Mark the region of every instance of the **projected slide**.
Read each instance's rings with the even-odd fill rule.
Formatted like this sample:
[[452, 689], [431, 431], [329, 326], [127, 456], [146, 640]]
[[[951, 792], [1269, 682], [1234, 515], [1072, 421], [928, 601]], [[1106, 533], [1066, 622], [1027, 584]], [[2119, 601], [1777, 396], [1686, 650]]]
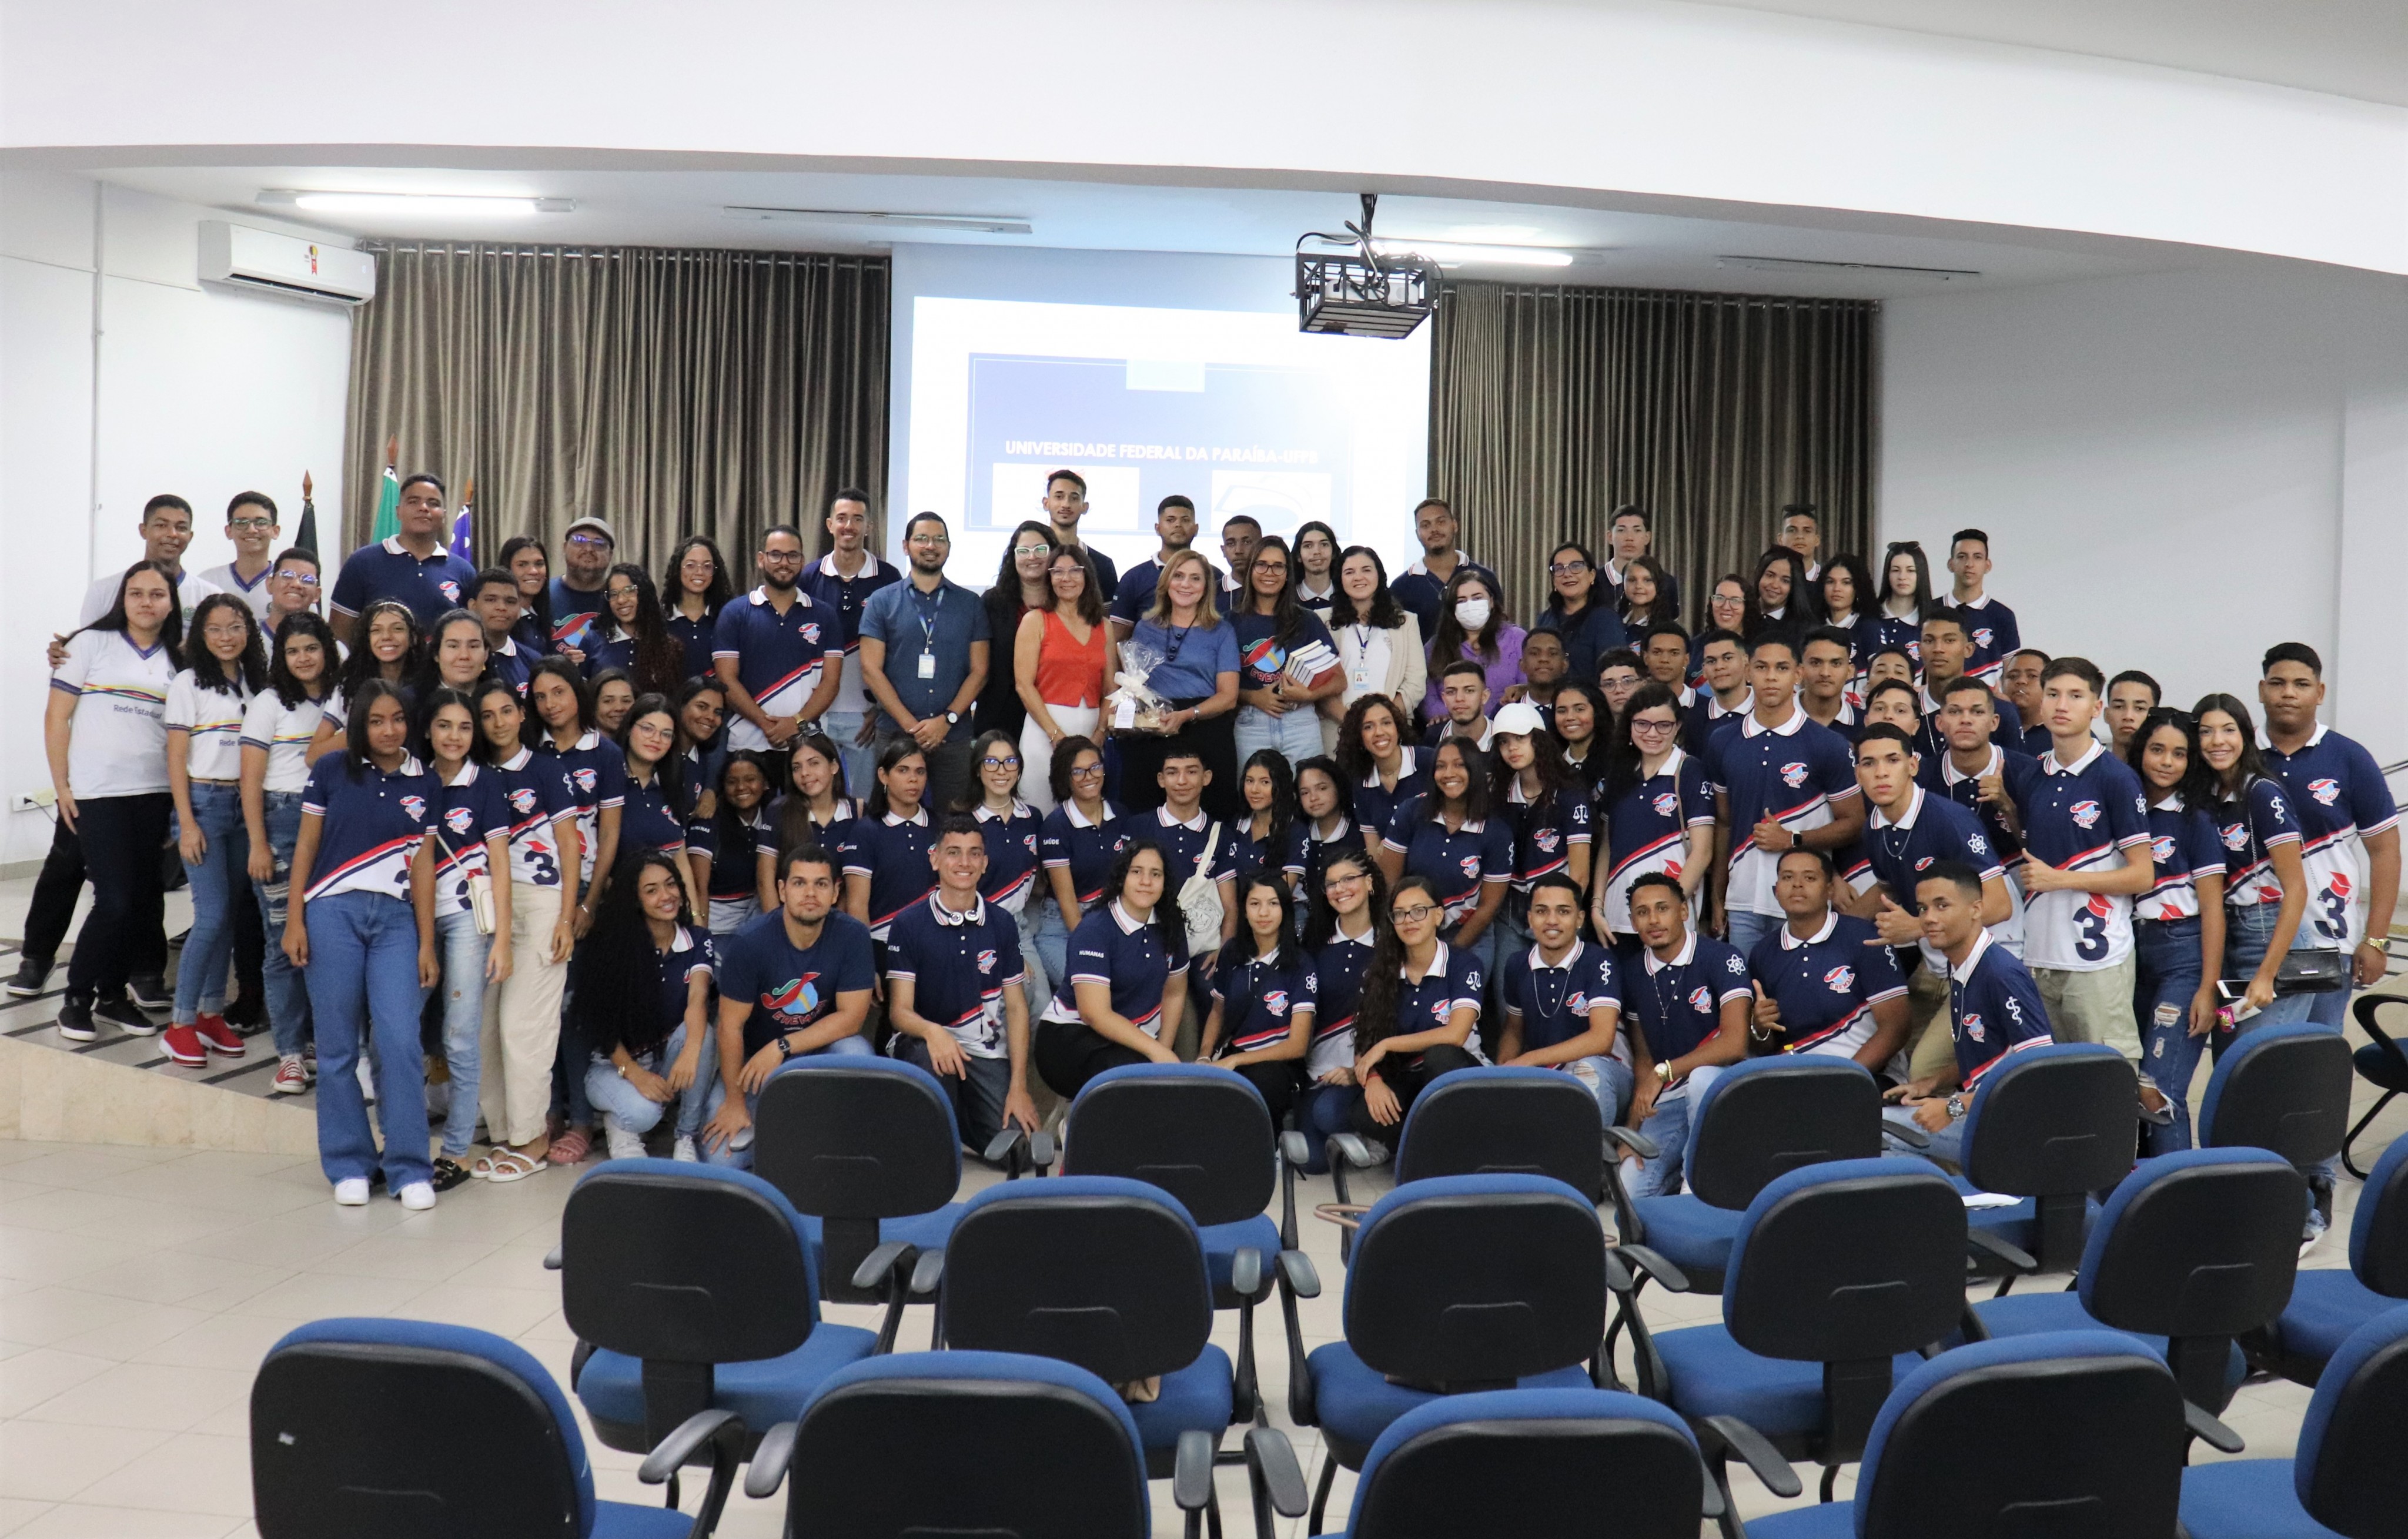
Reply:
[[908, 507], [943, 511], [955, 525], [955, 575], [964, 582], [991, 579], [1013, 525], [1039, 513], [1048, 473], [1072, 467], [1089, 483], [1086, 537], [1125, 568], [1154, 553], [1154, 508], [1174, 491], [1195, 499], [1210, 554], [1225, 520], [1240, 512], [1284, 535], [1311, 519], [1331, 524], [1342, 542], [1371, 542], [1396, 569], [1412, 554], [1411, 510], [1425, 479], [1427, 343], [1419, 338], [1401, 342], [1301, 336], [1291, 312], [1273, 314], [919, 297], [914, 304]]

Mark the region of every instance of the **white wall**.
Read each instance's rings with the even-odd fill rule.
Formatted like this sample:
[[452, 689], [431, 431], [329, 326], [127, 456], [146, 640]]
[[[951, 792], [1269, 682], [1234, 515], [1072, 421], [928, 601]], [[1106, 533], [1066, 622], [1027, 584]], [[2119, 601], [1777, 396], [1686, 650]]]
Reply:
[[1880, 492], [1882, 539], [1918, 539], [1939, 561], [1956, 527], [1986, 527], [1997, 564], [1989, 590], [2017, 611], [2027, 641], [2053, 653], [2086, 654], [2109, 672], [2136, 666], [2157, 675], [2177, 705], [2215, 688], [2252, 699], [2262, 650], [2279, 640], [2306, 640], [2326, 657], [2329, 719], [2389, 760], [2408, 755], [2408, 709], [2396, 677], [2408, 640], [2401, 572], [2408, 569], [2408, 287], [2394, 280], [2269, 264], [2265, 269], [2125, 278], [1888, 303], [1883, 315]]
[[[150, 495], [171, 490], [194, 504], [199, 533], [184, 559], [196, 569], [232, 558], [222, 515], [231, 495], [249, 488], [268, 492], [284, 511], [286, 536], [298, 533], [300, 475], [312, 470], [324, 529], [339, 512], [351, 318], [341, 309], [201, 286], [197, 281], [197, 223], [211, 212], [58, 174], [0, 174], [0, 551], [19, 599], [0, 613], [0, 795], [9, 798], [49, 785], [38, 729], [47, 686], [43, 641], [72, 625], [84, 589], [96, 575], [140, 557], [139, 510]], [[30, 859], [48, 845], [47, 814], [0, 811], [0, 862]]]

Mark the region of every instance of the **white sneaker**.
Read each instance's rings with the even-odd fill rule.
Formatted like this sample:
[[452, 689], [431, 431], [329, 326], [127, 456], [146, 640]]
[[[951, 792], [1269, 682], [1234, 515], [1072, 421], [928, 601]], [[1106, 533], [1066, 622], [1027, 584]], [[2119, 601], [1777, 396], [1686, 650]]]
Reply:
[[364, 1054], [355, 1061], [355, 1074], [366, 1103], [376, 1104], [377, 1097], [373, 1075], [370, 1070], [367, 1055]]
[[402, 1186], [397, 1195], [399, 1202], [406, 1209], [413, 1211], [426, 1211], [436, 1206], [437, 1195], [430, 1183], [422, 1181]]
[[681, 1162], [699, 1162], [699, 1157], [695, 1139], [692, 1135], [679, 1135], [675, 1141], [672, 1157], [674, 1160]]
[[338, 1181], [335, 1187], [335, 1201], [338, 1205], [351, 1206], [365, 1206], [369, 1199], [370, 1183], [367, 1178], [358, 1177]]
[[605, 1114], [602, 1119], [609, 1159], [629, 1159], [645, 1158], [646, 1152], [642, 1137], [621, 1127], [614, 1115]]

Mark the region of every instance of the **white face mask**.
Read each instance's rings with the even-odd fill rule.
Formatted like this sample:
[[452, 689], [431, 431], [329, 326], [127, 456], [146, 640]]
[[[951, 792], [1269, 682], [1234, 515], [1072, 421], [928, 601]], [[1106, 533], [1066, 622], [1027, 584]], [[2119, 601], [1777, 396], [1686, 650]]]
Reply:
[[1484, 598], [1458, 600], [1455, 608], [1455, 614], [1460, 626], [1468, 632], [1476, 632], [1484, 628], [1491, 616], [1492, 609], [1490, 602]]

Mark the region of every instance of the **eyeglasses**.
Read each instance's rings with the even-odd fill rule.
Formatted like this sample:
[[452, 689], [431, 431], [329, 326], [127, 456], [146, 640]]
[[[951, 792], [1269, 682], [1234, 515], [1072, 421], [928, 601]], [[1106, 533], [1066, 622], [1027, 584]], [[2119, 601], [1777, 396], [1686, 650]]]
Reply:
[[759, 560], [765, 563], [783, 564], [799, 563], [805, 558], [800, 551], [769, 551], [766, 550], [759, 553]]
[[1016, 757], [1006, 757], [987, 756], [981, 759], [980, 765], [982, 770], [1010, 769], [1017, 770], [1020, 766], [1020, 760]]
[[935, 546], [951, 544], [949, 535], [940, 534], [918, 533], [909, 537], [907, 543], [918, 545]]
[[687, 558], [680, 564], [681, 572], [695, 572], [710, 573], [717, 570], [717, 563], [707, 556]]
[[1658, 734], [1675, 731], [1678, 727], [1678, 722], [1656, 721], [1641, 718], [1633, 720], [1629, 726], [1634, 733]]
[[614, 601], [622, 597], [634, 598], [639, 597], [639, 590], [632, 585], [624, 585], [606, 590], [606, 597]]
[[1325, 879], [1325, 889], [1331, 890], [1361, 885], [1369, 881], [1368, 875], [1359, 871], [1350, 874], [1332, 873]]
[[1012, 554], [1017, 557], [1042, 557], [1050, 554], [1052, 548], [1050, 544], [1044, 543], [1014, 545]]
[[319, 576], [311, 573], [306, 573], [288, 568], [277, 570], [273, 575], [279, 581], [296, 583], [306, 587], [316, 588], [320, 583]]
[[583, 532], [567, 536], [566, 543], [585, 548], [611, 548], [611, 541], [601, 536]]
[[1080, 780], [1104, 777], [1106, 768], [1099, 762], [1094, 764], [1080, 766], [1073, 766], [1069, 771], [1069, 777], [1074, 780]]
[[1440, 912], [1439, 908], [1426, 903], [1406, 908], [1399, 908], [1392, 911], [1392, 918], [1396, 923], [1418, 925]]
[[1575, 575], [1589, 569], [1589, 564], [1582, 559], [1573, 561], [1550, 564], [1549, 570], [1551, 574], [1555, 576]]
[[227, 522], [231, 529], [245, 531], [263, 530], [277, 526], [275, 520], [264, 517], [231, 519]]
[[203, 634], [210, 640], [241, 640], [249, 635], [249, 627], [238, 624], [229, 625], [213, 624], [204, 627]]
[[1253, 565], [1253, 569], [1257, 572], [1262, 572], [1283, 575], [1287, 568], [1284, 560], [1274, 558], [1264, 560], [1257, 560]]

